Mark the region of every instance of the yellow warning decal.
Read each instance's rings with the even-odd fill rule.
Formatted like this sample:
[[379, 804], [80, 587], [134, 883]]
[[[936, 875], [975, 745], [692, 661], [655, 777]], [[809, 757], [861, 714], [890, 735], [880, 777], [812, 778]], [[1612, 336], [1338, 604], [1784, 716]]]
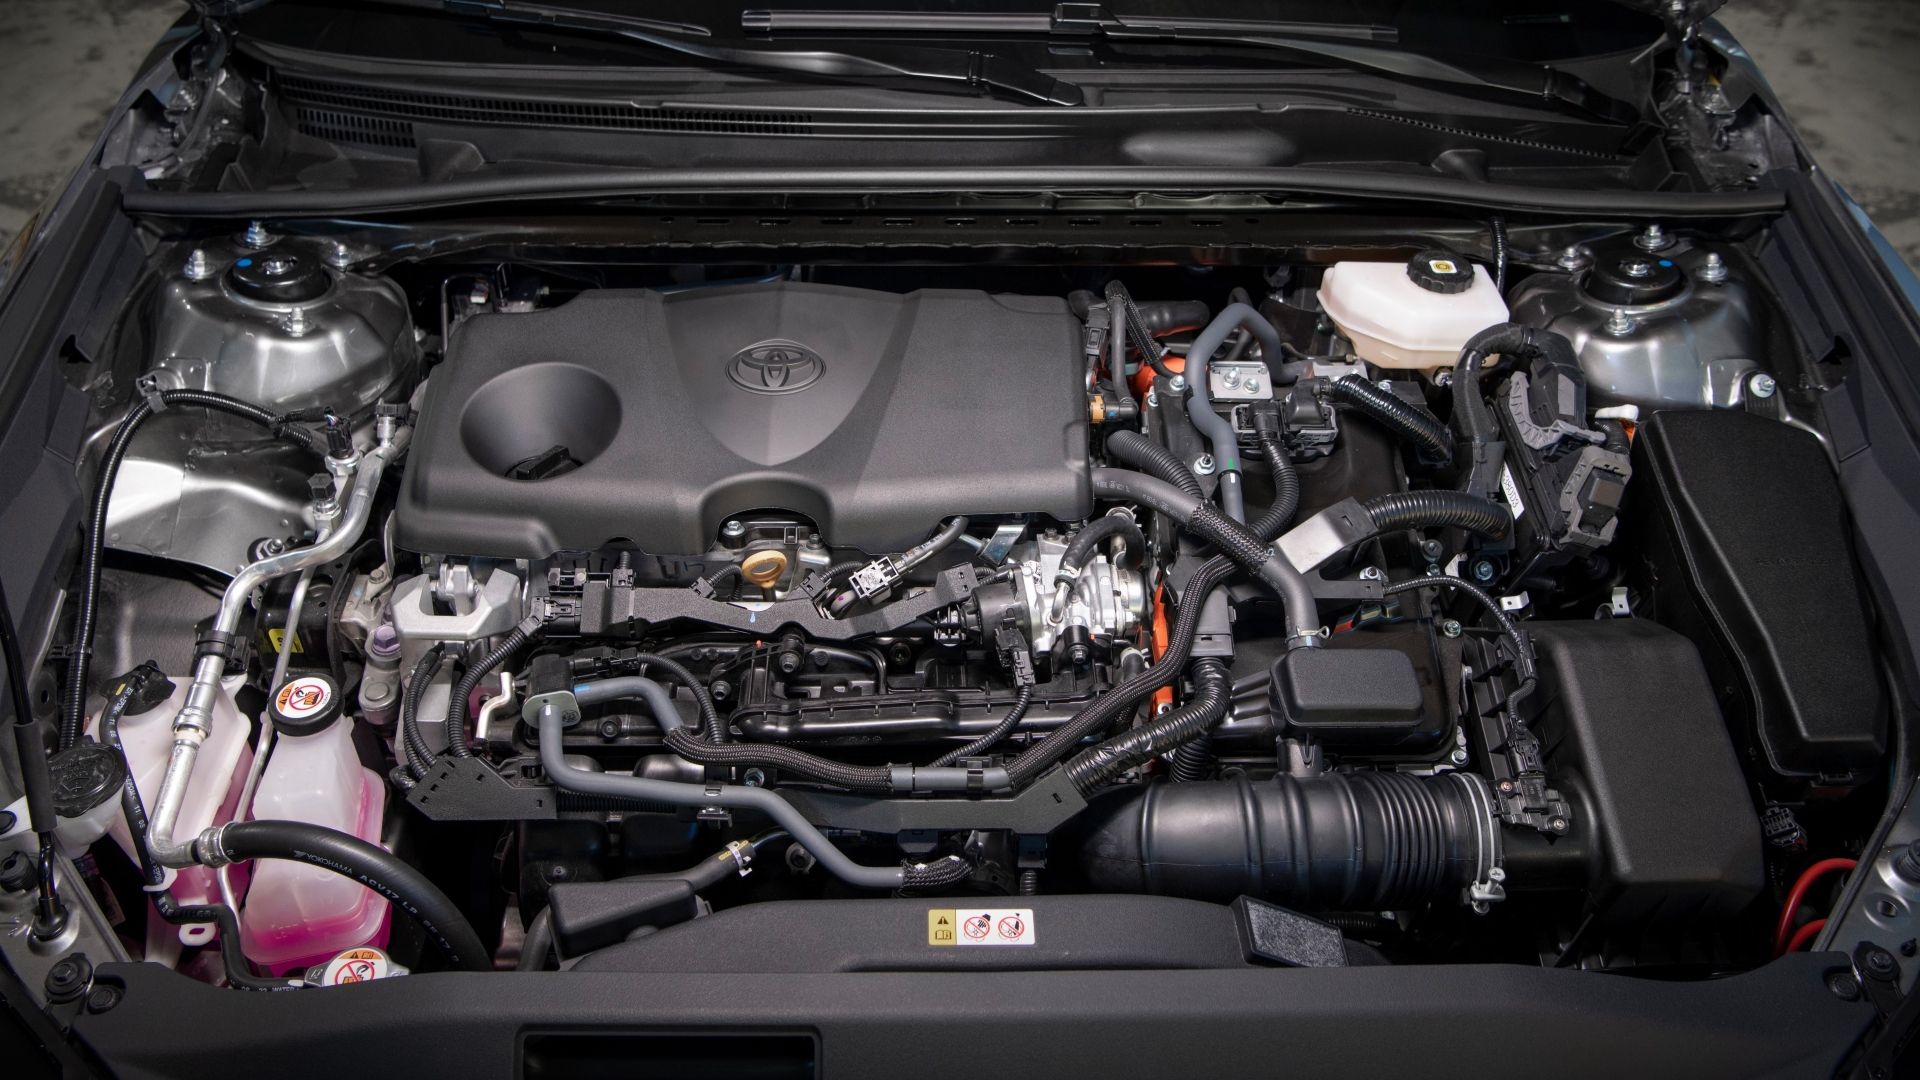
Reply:
[[928, 913], [928, 944], [932, 946], [1031, 946], [1036, 944], [1033, 909], [1004, 908], [964, 908], [960, 909], [931, 909]]
[[[286, 632], [283, 628], [271, 628], [265, 631], [273, 653], [277, 654], [283, 650], [283, 639]], [[297, 631], [293, 635], [291, 653], [298, 654], [304, 652], [300, 637]]]
[[955, 909], [931, 909], [928, 913], [928, 944], [934, 946], [952, 946], [956, 944], [957, 913]]

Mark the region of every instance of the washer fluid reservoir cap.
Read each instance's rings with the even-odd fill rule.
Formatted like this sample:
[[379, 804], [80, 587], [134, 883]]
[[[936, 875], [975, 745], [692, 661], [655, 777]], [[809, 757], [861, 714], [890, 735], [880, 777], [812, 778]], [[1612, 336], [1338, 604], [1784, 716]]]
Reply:
[[53, 755], [49, 762], [54, 809], [59, 817], [76, 818], [86, 814], [119, 795], [126, 779], [126, 770], [119, 752], [101, 744], [85, 743]]
[[1672, 259], [1628, 245], [1605, 248], [1596, 254], [1595, 263], [1581, 282], [1581, 289], [1597, 301], [1614, 306], [1636, 306], [1660, 303], [1677, 297], [1685, 288], [1685, 276]]
[[1417, 254], [1407, 264], [1407, 276], [1424, 290], [1442, 294], [1458, 294], [1471, 288], [1475, 280], [1471, 265], [1457, 253], [1443, 249], [1428, 249]]
[[235, 292], [246, 299], [278, 303], [307, 303], [327, 293], [331, 284], [326, 271], [313, 260], [295, 251], [279, 248], [272, 248], [240, 257], [228, 272], [228, 281]]

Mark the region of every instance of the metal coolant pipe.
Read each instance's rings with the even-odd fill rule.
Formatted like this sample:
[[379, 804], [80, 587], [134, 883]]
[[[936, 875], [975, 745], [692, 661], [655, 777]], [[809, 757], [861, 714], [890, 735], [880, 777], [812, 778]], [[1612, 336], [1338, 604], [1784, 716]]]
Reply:
[[[210, 636], [229, 638], [235, 633], [252, 593], [270, 580], [330, 562], [346, 554], [361, 537], [367, 524], [384, 470], [407, 445], [412, 430], [384, 417], [377, 422], [377, 445], [352, 467], [350, 489], [335, 521], [313, 545], [252, 563], [235, 576], [225, 590]], [[148, 848], [160, 866], [178, 869], [197, 863], [194, 840], [177, 841], [173, 835], [201, 745], [210, 734], [213, 703], [226, 670], [226, 658], [218, 648], [199, 651], [186, 700], [173, 722], [173, 745], [148, 830]]]

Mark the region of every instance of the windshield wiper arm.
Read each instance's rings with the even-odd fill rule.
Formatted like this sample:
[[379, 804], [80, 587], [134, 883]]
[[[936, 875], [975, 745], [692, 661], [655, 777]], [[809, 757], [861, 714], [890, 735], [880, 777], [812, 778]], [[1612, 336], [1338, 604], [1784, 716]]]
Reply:
[[1061, 3], [1048, 14], [1014, 15], [924, 14], [912, 12], [820, 11], [746, 11], [742, 16], [743, 29], [760, 31], [791, 30], [884, 31], [928, 33], [1018, 33], [1115, 41], [1171, 41], [1176, 43], [1234, 45], [1299, 53], [1346, 66], [1414, 80], [1494, 90], [1539, 101], [1567, 105], [1609, 122], [1628, 125], [1640, 118], [1634, 106], [1601, 93], [1579, 78], [1549, 65], [1487, 58], [1451, 59], [1380, 45], [1397, 39], [1397, 30], [1365, 24], [1272, 22], [1110, 14], [1100, 3]]
[[867, 82], [884, 78], [935, 82], [956, 89], [984, 90], [1040, 103], [1069, 106], [1084, 104], [1081, 88], [993, 54], [974, 50], [910, 48], [891, 50], [891, 59], [826, 50], [782, 50], [714, 44], [706, 27], [615, 13], [602, 13], [514, 0], [375, 0], [386, 5], [433, 10], [495, 22], [578, 31], [618, 37], [715, 63], [846, 81]]

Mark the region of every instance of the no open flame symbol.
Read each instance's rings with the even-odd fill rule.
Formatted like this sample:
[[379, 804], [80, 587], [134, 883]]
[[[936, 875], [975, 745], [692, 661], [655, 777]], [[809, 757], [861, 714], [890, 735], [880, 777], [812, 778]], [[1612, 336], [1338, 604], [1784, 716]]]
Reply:
[[1000, 937], [1010, 941], [1019, 939], [1025, 930], [1025, 923], [1017, 916], [1008, 916], [1000, 920], [998, 930]]

